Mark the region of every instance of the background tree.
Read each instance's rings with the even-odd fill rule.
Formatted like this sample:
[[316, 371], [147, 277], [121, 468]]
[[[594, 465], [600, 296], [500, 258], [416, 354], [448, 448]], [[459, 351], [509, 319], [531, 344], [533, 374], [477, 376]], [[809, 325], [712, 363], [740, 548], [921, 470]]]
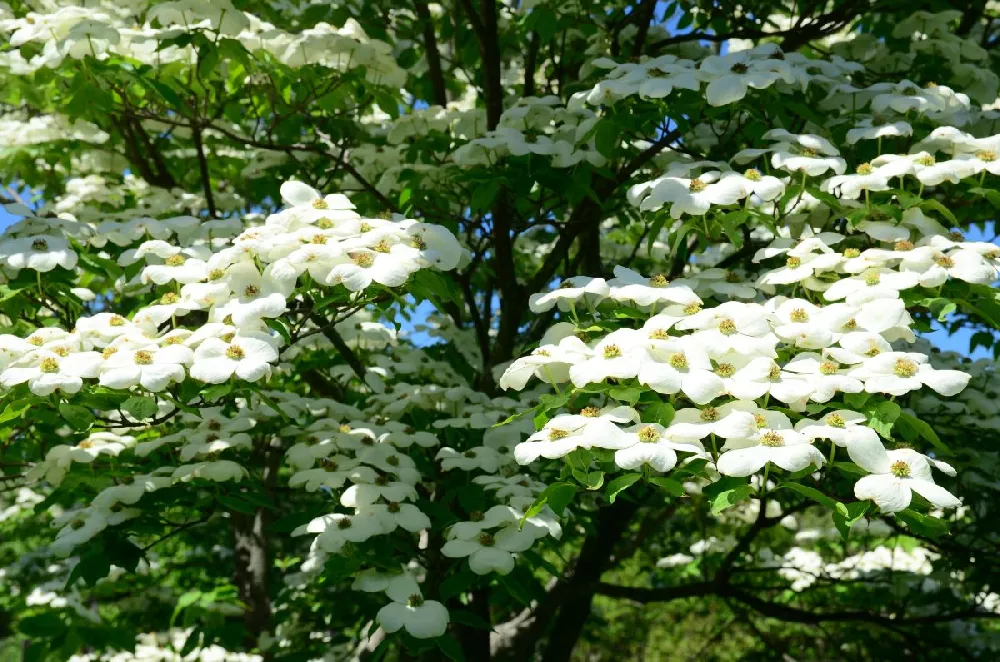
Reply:
[[[996, 655], [996, 391], [997, 267], [997, 17], [990, 5], [925, 2], [751, 3], [674, 2], [388, 3], [37, 0], [0, 5], [0, 167], [11, 224], [1, 241], [0, 656], [16, 660], [187, 655], [263, 659], [817, 659], [993, 659]], [[928, 334], [956, 352], [943, 352], [913, 334]]]

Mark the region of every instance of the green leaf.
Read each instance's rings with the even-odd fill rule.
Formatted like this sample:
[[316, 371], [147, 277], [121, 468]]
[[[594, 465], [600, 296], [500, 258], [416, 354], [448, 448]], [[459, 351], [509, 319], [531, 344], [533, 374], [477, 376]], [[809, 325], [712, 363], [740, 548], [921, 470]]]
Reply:
[[930, 198], [932, 199], [924, 199], [920, 204], [920, 208], [925, 211], [932, 210], [940, 214], [950, 222], [954, 226], [960, 226], [961, 224], [953, 212], [936, 199]]
[[178, 615], [183, 611], [201, 600], [204, 595], [201, 591], [195, 590], [184, 593], [179, 597], [171, 618], [170, 623], [174, 624]]
[[450, 635], [444, 635], [435, 639], [436, 643], [445, 656], [454, 662], [465, 662], [463, 651], [457, 639]]
[[450, 621], [458, 623], [475, 628], [489, 631], [494, 628], [481, 617], [475, 613], [464, 609], [454, 609], [449, 611]]
[[605, 476], [604, 472], [598, 471], [583, 471], [574, 469], [572, 472], [573, 477], [577, 479], [588, 490], [592, 491], [600, 489], [603, 485]]
[[476, 578], [467, 568], [467, 563], [466, 568], [458, 572], [450, 574], [447, 578], [442, 581], [438, 591], [438, 597], [442, 600], [446, 600], [465, 592], [474, 582]]
[[610, 118], [605, 117], [598, 122], [594, 136], [595, 146], [598, 152], [610, 161], [614, 159], [619, 143], [620, 129], [616, 123]]
[[648, 405], [642, 413], [642, 421], [649, 423], [656, 423], [665, 427], [669, 426], [673, 419], [675, 414], [675, 409], [671, 404], [663, 402]]
[[809, 498], [827, 508], [835, 510], [840, 506], [844, 506], [840, 502], [826, 495], [814, 488], [797, 483], [783, 483], [780, 487], [785, 489], [789, 489]]
[[291, 344], [291, 338], [290, 333], [286, 325], [277, 319], [271, 318], [264, 318], [264, 321], [267, 326], [278, 333], [287, 344]]
[[635, 386], [637, 387], [617, 387], [610, 389], [608, 393], [611, 398], [632, 405], [638, 402], [644, 390], [643, 388]]
[[470, 198], [470, 210], [474, 213], [487, 211], [491, 207], [499, 192], [503, 183], [503, 179], [495, 178], [480, 184], [474, 189]]
[[570, 483], [562, 482], [558, 482], [548, 485], [545, 490], [538, 496], [533, 504], [526, 512], [522, 519], [522, 523], [531, 517], [537, 516], [541, 511], [547, 504], [557, 515], [561, 515], [576, 494], [578, 487]]
[[82, 578], [89, 586], [93, 586], [110, 573], [111, 567], [110, 559], [104, 553], [102, 547], [98, 544], [91, 549], [88, 553], [84, 554], [70, 573], [65, 585], [68, 589], [77, 579]]
[[24, 617], [18, 621], [18, 630], [23, 634], [31, 638], [35, 638], [47, 641], [54, 639], [58, 635], [66, 630], [67, 626], [60, 616], [58, 612], [50, 611]]
[[837, 504], [843, 507], [835, 509], [832, 514], [833, 520], [836, 527], [844, 540], [848, 539], [850, 530], [854, 523], [861, 519], [866, 513], [872, 504], [867, 501], [860, 501], [846, 504]]
[[216, 71], [221, 58], [219, 49], [209, 42], [201, 46], [198, 50], [198, 65], [197, 70], [200, 77], [206, 79], [210, 77], [212, 73]]
[[948, 525], [945, 521], [916, 512], [910, 508], [904, 510], [895, 514], [896, 518], [905, 523], [915, 534], [926, 537], [932, 538], [936, 538], [948, 534]]
[[158, 410], [157, 402], [154, 398], [146, 396], [132, 396], [125, 400], [121, 406], [122, 410], [133, 417], [138, 420], [146, 420], [154, 417]]
[[31, 400], [19, 400], [8, 404], [0, 414], [0, 423], [4, 423], [21, 417], [23, 414], [32, 404]]
[[211, 386], [205, 389], [202, 393], [202, 398], [207, 402], [215, 402], [227, 396], [232, 391], [233, 387], [232, 383], [227, 382], [225, 383]]
[[924, 421], [902, 411], [896, 421], [896, 425], [899, 430], [901, 435], [908, 441], [912, 441], [919, 437], [931, 443], [940, 454], [947, 455], [954, 455], [952, 449], [942, 441], [930, 425]]
[[405, 207], [407, 202], [412, 198], [413, 190], [408, 187], [402, 190], [399, 197], [399, 207], [401, 208]]
[[502, 585], [513, 598], [526, 607], [531, 606], [533, 597], [529, 590], [515, 578], [510, 575], [502, 575], [498, 577], [498, 583]]
[[843, 399], [846, 405], [856, 410], [861, 409], [869, 399], [870, 395], [871, 394], [863, 392], [861, 393], [843, 393]]
[[709, 500], [712, 514], [717, 514], [728, 508], [741, 502], [748, 498], [752, 492], [752, 488], [747, 479], [734, 477], [724, 477], [716, 482], [711, 484], [704, 488], [703, 492]]
[[218, 501], [228, 508], [231, 511], [247, 514], [252, 514], [256, 512], [257, 506], [239, 497], [222, 494], [217, 496]]
[[627, 489], [640, 480], [643, 476], [639, 473], [628, 473], [620, 476], [608, 483], [605, 493], [610, 503], [614, 503], [618, 495], [623, 491]]
[[890, 401], [883, 401], [873, 407], [868, 408], [867, 413], [869, 418], [868, 425], [886, 439], [891, 439], [891, 434], [894, 423], [900, 417], [901, 409], [899, 405]]
[[686, 492], [682, 484], [678, 481], [670, 478], [662, 477], [653, 477], [648, 481], [652, 484], [662, 489], [672, 496], [677, 497], [685, 496]]
[[95, 417], [91, 411], [84, 407], [67, 403], [60, 403], [58, 408], [60, 416], [68, 422], [73, 429], [80, 431], [86, 430], [96, 421]]

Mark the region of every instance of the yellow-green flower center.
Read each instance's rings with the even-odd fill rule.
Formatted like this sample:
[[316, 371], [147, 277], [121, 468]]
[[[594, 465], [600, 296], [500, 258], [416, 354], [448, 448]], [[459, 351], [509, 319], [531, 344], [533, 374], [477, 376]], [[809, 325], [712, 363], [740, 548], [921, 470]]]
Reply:
[[846, 423], [844, 418], [840, 414], [832, 413], [827, 415], [825, 419], [826, 425], [837, 428], [844, 428]]
[[57, 359], [51, 357], [47, 357], [42, 359], [39, 365], [39, 368], [42, 373], [55, 373], [59, 371], [59, 364]]
[[753, 168], [747, 169], [744, 173], [744, 177], [749, 180], [756, 182], [761, 180], [762, 176], [759, 170]]
[[784, 440], [780, 433], [772, 430], [765, 433], [761, 438], [761, 445], [768, 447], [780, 447], [784, 445]]
[[824, 375], [832, 375], [837, 373], [839, 369], [838, 364], [831, 361], [825, 361], [820, 364], [819, 368], [819, 372]]
[[737, 333], [737, 328], [735, 323], [732, 319], [728, 318], [723, 318], [719, 323], [718, 328], [719, 332], [723, 334], [728, 336]]
[[916, 363], [908, 359], [898, 359], [894, 365], [894, 373], [901, 378], [910, 378], [916, 375], [919, 369]]
[[890, 471], [893, 475], [899, 478], [905, 478], [910, 476], [911, 470], [909, 466], [905, 461], [897, 460], [891, 464]]
[[606, 359], [610, 359], [617, 358], [622, 356], [622, 352], [618, 345], [610, 344], [605, 346], [603, 350], [603, 357]]
[[678, 370], [688, 369], [689, 364], [685, 354], [681, 352], [670, 354], [669, 361], [670, 366]]
[[715, 373], [721, 377], [726, 378], [730, 378], [736, 373], [736, 369], [734, 365], [730, 363], [719, 363], [715, 369]]
[[232, 360], [242, 360], [245, 356], [245, 351], [240, 347], [236, 345], [230, 345], [226, 351], [226, 357]]
[[664, 274], [654, 274], [649, 280], [649, 284], [653, 287], [664, 287], [668, 285], [669, 281]]
[[548, 435], [549, 440], [552, 441], [560, 440], [569, 436], [569, 432], [565, 430], [557, 428], [550, 428]]
[[352, 261], [358, 266], [362, 268], [368, 268], [372, 266], [374, 262], [374, 256], [368, 253], [355, 253], [350, 255]]
[[149, 365], [153, 363], [153, 354], [149, 351], [144, 350], [140, 350], [134, 353], [134, 362], [138, 365]]
[[175, 267], [183, 265], [186, 261], [186, 257], [180, 254], [176, 254], [169, 257], [165, 260], [165, 264], [171, 267]]
[[789, 319], [795, 323], [803, 323], [809, 321], [809, 315], [804, 308], [798, 308], [797, 309], [793, 309], [789, 315]]
[[650, 443], [658, 441], [661, 435], [659, 431], [654, 426], [646, 426], [639, 430], [638, 437], [641, 442]]
[[712, 407], [707, 407], [709, 408], [702, 409], [700, 415], [700, 419], [705, 422], [713, 422], [719, 420], [720, 416], [719, 412], [716, 408]]

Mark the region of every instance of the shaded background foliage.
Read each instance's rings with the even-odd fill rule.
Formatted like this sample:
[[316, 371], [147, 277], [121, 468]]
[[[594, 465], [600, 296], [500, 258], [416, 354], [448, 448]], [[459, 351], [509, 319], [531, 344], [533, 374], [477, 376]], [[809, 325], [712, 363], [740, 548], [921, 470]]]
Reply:
[[[238, 41], [182, 32], [167, 45], [195, 47], [196, 65], [139, 66], [118, 58], [73, 60], [23, 76], [0, 71], [2, 113], [20, 118], [57, 112], [93, 123], [107, 133], [105, 176], [139, 178], [151, 187], [192, 193], [183, 210], [206, 218], [277, 210], [280, 183], [293, 177], [323, 190], [346, 192], [366, 215], [400, 211], [437, 222], [459, 235], [474, 257], [449, 281], [434, 281], [421, 296], [467, 334], [425, 349], [484, 394], [498, 396], [495, 369], [538, 342], [552, 318], [530, 319], [527, 297], [563, 277], [608, 275], [615, 264], [679, 273], [692, 257], [732, 238], [733, 230], [718, 224], [694, 235], [665, 238], [672, 252], [640, 250], [664, 231], [664, 222], [640, 218], [624, 194], [654, 157], [699, 121], [725, 119], [730, 109], [706, 108], [698, 93], [680, 91], [669, 105], [636, 99], [612, 109], [594, 139], [611, 164], [558, 169], [538, 155], [506, 160], [491, 168], [449, 169], [444, 158], [463, 140], [446, 129], [417, 127], [402, 142], [400, 170], [384, 185], [381, 172], [361, 173], [351, 154], [399, 144], [373, 123], [358, 121], [378, 110], [396, 121], [473, 94], [483, 111], [478, 132], [494, 128], [519, 96], [554, 95], [564, 102], [596, 81], [588, 62], [605, 52], [620, 61], [668, 53], [700, 55], [735, 39], [772, 40], [785, 50], [824, 55], [825, 37], [846, 30], [872, 35], [892, 50], [907, 49], [892, 29], [917, 11], [962, 10], [954, 29], [989, 52], [989, 69], [999, 74], [997, 9], [988, 3], [846, 1], [795, 4], [792, 25], [766, 25], [769, 16], [789, 13], [786, 2], [541, 2], [511, 18], [494, 0], [460, 0], [438, 8], [419, 1], [321, 3], [233, 2], [235, 6], [291, 32], [323, 21], [338, 26], [353, 18], [371, 38], [390, 43], [402, 84], [391, 87], [372, 80], [364, 68], [336, 72], [317, 64], [291, 68], [266, 52], [248, 52]], [[294, 625], [296, 646], [270, 655], [281, 660], [310, 660], [336, 647], [340, 659], [440, 659], [447, 654], [471, 659], [607, 660], [938, 659], [991, 659], [997, 629], [985, 618], [973, 625], [969, 596], [997, 584], [997, 533], [993, 487], [961, 490], [970, 514], [946, 535], [902, 526], [881, 538], [823, 539], [816, 548], [836, 559], [882, 543], [909, 550], [918, 544], [941, 554], [930, 577], [956, 594], [923, 596], [909, 576], [838, 580], [799, 592], [753, 563], [767, 550], [789, 547], [789, 533], [762, 508], [746, 517], [717, 518], [705, 498], [684, 498], [642, 484], [614, 503], [585, 499], [562, 539], [502, 581], [482, 586], [463, 573], [433, 577], [438, 593], [474, 615], [453, 627], [461, 651], [425, 648], [413, 641], [368, 651], [361, 628], [382, 603], [370, 595], [346, 590], [350, 568], [331, 564], [319, 579], [298, 593], [282, 590], [281, 576], [301, 558], [303, 542], [285, 535], [317, 506], [309, 495], [272, 487], [266, 550], [274, 571], [256, 588], [270, 599], [265, 620]], [[99, 605], [105, 620], [92, 624], [68, 614], [26, 607], [21, 596], [0, 586], [0, 659], [64, 659], [77, 650], [133, 647], [135, 633], [198, 624], [207, 638], [234, 650], [246, 647], [248, 630], [265, 626], [228, 607], [248, 598], [230, 578], [240, 572], [230, 528], [218, 526], [174, 530], [156, 518], [139, 524], [140, 546], [109, 534], [94, 544], [78, 588], [83, 603]], [[0, 150], [0, 173], [14, 194], [59, 200], [88, 143], [69, 138], [60, 144]], [[698, 156], [723, 161], [774, 126], [799, 127], [824, 118], [807, 99], [746, 107], [751, 119]], [[0, 522], [0, 568], [19, 563], [23, 587], [46, 580], [48, 558], [31, 556], [50, 538], [49, 521], [22, 513]], [[220, 493], [175, 488], [158, 492], [144, 506], [165, 515], [226, 509]], [[948, 82], [940, 61], [926, 54], [899, 71], [867, 71], [858, 85], [883, 81]], [[996, 319], [956, 310], [944, 323], [992, 352]], [[656, 569], [657, 561], [701, 541], [728, 536], [737, 542], [671, 569]], [[987, 234], [995, 205], [967, 197], [944, 202]], [[997, 448], [991, 433], [944, 429], [937, 434], [951, 448]], [[792, 493], [779, 497], [785, 512], [800, 510], [805, 525], [830, 529], [829, 517]], [[15, 477], [40, 449], [7, 443], [0, 458], [3, 474]], [[95, 488], [93, 476], [65, 482], [56, 502], [67, 504]], [[155, 554], [149, 569], [90, 586], [87, 581]], [[748, 260], [758, 246], [738, 227], [744, 247], [726, 259], [728, 267]], [[32, 419], [37, 438], [56, 438], [62, 420]], [[109, 210], [142, 205], [138, 194], [103, 204]], [[651, 139], [648, 147], [608, 148], [637, 136]], [[832, 495], [851, 495], [851, 481], [829, 486]], [[408, 412], [402, 421], [423, 429], [422, 412]], [[980, 104], [996, 98], [995, 84], [981, 93]], [[634, 251], [610, 253], [607, 238]], [[530, 247], [536, 244], [553, 244], [542, 259]], [[929, 332], [934, 315], [929, 310], [918, 318]], [[20, 16], [31, 6], [14, 1], [10, 9]], [[5, 309], [14, 326], [24, 309]], [[353, 392], [345, 398], [363, 406], [365, 395]], [[406, 326], [425, 321], [421, 311]], [[498, 634], [477, 626], [486, 620]]]

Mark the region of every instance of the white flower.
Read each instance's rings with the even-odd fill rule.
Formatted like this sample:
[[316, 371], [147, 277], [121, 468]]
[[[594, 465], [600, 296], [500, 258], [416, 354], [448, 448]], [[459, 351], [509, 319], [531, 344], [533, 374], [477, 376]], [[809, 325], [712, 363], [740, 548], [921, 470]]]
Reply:
[[513, 553], [526, 551], [534, 542], [536, 538], [530, 530], [521, 530], [515, 525], [509, 525], [496, 533], [483, 532], [471, 539], [453, 539], [444, 544], [441, 549], [442, 555], [451, 558], [469, 557], [469, 568], [476, 574], [482, 575], [494, 572], [503, 575], [509, 574], [513, 569], [515, 564]]
[[67, 238], [50, 235], [36, 235], [27, 237], [6, 240], [0, 244], [0, 259], [5, 260], [8, 265], [15, 269], [27, 268], [40, 272], [49, 272], [58, 266], [67, 269], [72, 269], [76, 266], [78, 258], [76, 252], [73, 251]]
[[449, 618], [448, 610], [439, 602], [424, 599], [415, 580], [407, 572], [391, 580], [384, 592], [394, 601], [380, 609], [376, 617], [383, 630], [390, 634], [404, 628], [411, 636], [420, 639], [436, 638], [443, 635], [447, 629]]
[[698, 334], [694, 334], [713, 357], [729, 352], [735, 352], [740, 354], [772, 357], [776, 357], [775, 348], [778, 339], [771, 331], [766, 309], [758, 304], [728, 301], [716, 307], [697, 312], [676, 324], [675, 328], [679, 330], [697, 330]]
[[758, 434], [754, 445], [726, 451], [717, 460], [717, 470], [724, 475], [742, 477], [754, 474], [768, 463], [772, 463], [789, 472], [795, 472], [812, 465], [821, 466], [826, 462], [823, 454], [813, 446], [805, 435], [790, 429], [776, 429], [762, 428]]
[[514, 448], [514, 458], [520, 464], [529, 464], [539, 457], [550, 459], [562, 457], [579, 448], [620, 448], [628, 443], [621, 430], [615, 423], [634, 420], [634, 409], [632, 416], [613, 410], [604, 414], [595, 408], [587, 408], [580, 414], [561, 414], [548, 421], [543, 429], [533, 434]]
[[846, 139], [847, 143], [852, 145], [856, 143], [860, 140], [869, 140], [888, 137], [910, 136], [913, 132], [912, 126], [904, 121], [898, 121], [890, 124], [878, 125], [876, 126], [871, 118], [866, 118], [856, 124], [854, 128], [849, 130], [846, 135]]
[[838, 446], [846, 448], [851, 459], [861, 467], [872, 458], [884, 453], [884, 448], [876, 432], [865, 424], [866, 420], [864, 415], [848, 410], [836, 410], [827, 414], [819, 421], [801, 419], [794, 428], [810, 439], [828, 439]]
[[575, 276], [562, 281], [558, 288], [546, 293], [536, 293], [531, 295], [529, 299], [529, 307], [531, 311], [536, 313], [545, 312], [558, 305], [560, 311], [569, 311], [579, 299], [588, 302], [594, 302], [606, 298], [609, 293], [609, 286], [603, 278], [592, 278], [584, 276]]
[[481, 446], [460, 452], [448, 447], [442, 447], [434, 458], [440, 461], [442, 471], [448, 471], [455, 468], [466, 471], [477, 469], [490, 473], [496, 472], [500, 465], [502, 458], [496, 450], [485, 446]]
[[627, 447], [615, 451], [615, 462], [619, 467], [629, 470], [639, 469], [646, 464], [661, 472], [667, 472], [677, 464], [677, 451], [701, 454], [705, 451], [700, 441], [675, 442], [670, 439], [661, 425], [641, 423], [623, 431], [633, 443]]
[[202, 342], [195, 351], [190, 371], [193, 378], [209, 383], [217, 384], [225, 382], [234, 375], [246, 381], [255, 382], [270, 375], [271, 363], [277, 360], [278, 352], [270, 343], [255, 337], [236, 337], [230, 343], [218, 338], [209, 338]]
[[859, 305], [876, 299], [889, 298], [894, 299], [899, 298], [899, 291], [916, 287], [919, 283], [919, 276], [912, 272], [899, 272], [884, 268], [871, 268], [859, 274], [841, 279], [831, 285], [824, 293], [824, 298], [829, 301], [835, 301], [843, 299], [850, 305]]
[[101, 361], [101, 354], [94, 352], [86, 352], [63, 355], [44, 349], [39, 349], [10, 364], [0, 375], [0, 385], [7, 388], [27, 382], [32, 393], [39, 396], [47, 396], [58, 390], [65, 393], [76, 393], [82, 388], [82, 378], [97, 378]]
[[866, 194], [870, 191], [884, 191], [889, 189], [889, 178], [893, 173], [884, 173], [869, 163], [863, 163], [857, 167], [855, 174], [836, 175], [824, 181], [821, 186], [821, 190], [832, 193], [843, 199], [856, 200], [860, 198], [863, 192]]
[[883, 512], [894, 513], [903, 510], [909, 506], [914, 491], [921, 495], [935, 506], [942, 508], [951, 508], [961, 505], [961, 501], [945, 489], [937, 485], [933, 481], [929, 464], [924, 456], [910, 449], [900, 449], [883, 452], [856, 462], [871, 474], [860, 479], [855, 485], [856, 498], [873, 500]]
[[185, 482], [197, 478], [203, 478], [218, 482], [239, 481], [248, 474], [247, 470], [237, 463], [229, 460], [218, 460], [179, 466], [174, 471], [172, 475], [173, 480]]
[[851, 371], [852, 376], [864, 381], [865, 391], [872, 393], [884, 393], [897, 396], [921, 389], [925, 385], [942, 395], [949, 396], [955, 395], [964, 389], [971, 379], [971, 375], [957, 370], [936, 370], [928, 362], [928, 356], [918, 353], [896, 352], [886, 352], [875, 356], [867, 360], [859, 367]]
[[687, 284], [676, 281], [672, 282], [661, 274], [656, 274], [651, 277], [647, 278], [628, 268], [619, 265], [614, 267], [614, 278], [607, 283], [610, 289], [608, 296], [617, 301], [632, 301], [641, 306], [655, 306], [661, 304], [677, 304], [685, 306], [701, 304], [701, 300]]
[[658, 210], [666, 204], [671, 204], [670, 214], [676, 220], [686, 214], [700, 216], [705, 214], [715, 205], [723, 206], [735, 204], [745, 196], [746, 192], [741, 177], [721, 177], [719, 172], [710, 172], [693, 179], [666, 176], [645, 184], [636, 185], [629, 193], [629, 200], [643, 199], [639, 205], [642, 210]]
[[782, 60], [763, 57], [754, 57], [750, 52], [735, 52], [719, 56], [710, 56], [704, 59], [698, 69], [698, 77], [710, 82], [704, 91], [709, 104], [715, 106], [727, 105], [743, 99], [749, 89], [766, 89], [781, 79], [787, 83], [794, 83], [795, 79], [789, 64]]
[[671, 439], [682, 442], [692, 442], [699, 441], [712, 434], [724, 439], [749, 437], [755, 434], [757, 430], [756, 420], [751, 412], [755, 408], [752, 403], [734, 401], [718, 407], [688, 408], [677, 410], [667, 432]]
[[[536, 377], [547, 383], [559, 384], [568, 381], [570, 367], [593, 356], [593, 351], [581, 340], [573, 335], [569, 335], [554, 344], [543, 344], [529, 355], [517, 359], [505, 370], [498, 383], [501, 388], [506, 389], [522, 390], [531, 377]], [[568, 325], [570, 334], [575, 331], [575, 327]]]
[[797, 355], [786, 364], [783, 369], [795, 377], [805, 378], [808, 382], [810, 387], [810, 393], [809, 398], [815, 402], [826, 402], [833, 398], [838, 393], [860, 393], [863, 389], [863, 384], [852, 372], [840, 366], [836, 360], [825, 359], [819, 354], [807, 352]]
[[136, 349], [117, 348], [113, 345], [104, 351], [107, 357], [101, 368], [100, 381], [101, 385], [117, 389], [124, 389], [139, 385], [150, 391], [156, 392], [161, 391], [173, 383], [183, 381], [185, 374], [184, 366], [191, 363], [193, 352], [183, 345], [170, 345], [162, 348], [154, 345], [147, 346]]
[[342, 284], [351, 292], [358, 292], [367, 288], [374, 282], [389, 287], [397, 287], [403, 284], [419, 267], [409, 253], [409, 247], [399, 244], [390, 244], [381, 241], [374, 248], [360, 247], [351, 250], [346, 254], [350, 261], [337, 265], [330, 273], [325, 284], [333, 285]]
[[646, 356], [644, 345], [645, 335], [642, 331], [631, 329], [619, 329], [607, 335], [596, 344], [592, 355], [571, 366], [569, 370], [569, 376], [574, 385], [581, 387], [591, 383], [600, 383], [609, 378], [623, 379], [636, 377]]

